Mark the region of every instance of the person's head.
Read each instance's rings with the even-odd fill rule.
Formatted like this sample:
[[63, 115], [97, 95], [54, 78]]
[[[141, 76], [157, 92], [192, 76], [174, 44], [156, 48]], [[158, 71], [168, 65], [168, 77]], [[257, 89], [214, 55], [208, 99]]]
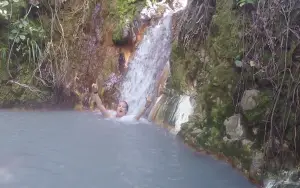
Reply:
[[126, 101], [120, 101], [117, 107], [116, 113], [117, 112], [116, 116], [118, 117], [122, 117], [126, 115], [128, 111], [129, 106], [128, 105]]

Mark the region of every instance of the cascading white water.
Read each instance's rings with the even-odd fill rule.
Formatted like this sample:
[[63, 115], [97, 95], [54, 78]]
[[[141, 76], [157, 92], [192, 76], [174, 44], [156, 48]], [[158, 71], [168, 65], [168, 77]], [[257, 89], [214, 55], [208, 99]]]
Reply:
[[121, 98], [127, 101], [129, 105], [129, 114], [133, 114], [137, 113], [142, 108], [146, 101], [146, 97], [153, 94], [155, 92], [157, 77], [164, 67], [164, 65], [168, 62], [171, 50], [171, 25], [172, 15], [167, 14], [160, 20], [158, 24], [148, 29], [143, 39], [139, 45], [129, 65], [129, 69], [127, 73], [124, 81], [122, 84], [121, 92], [122, 94]]
[[178, 107], [175, 113], [176, 120], [175, 121], [175, 126], [174, 131], [176, 134], [180, 131], [181, 127], [181, 124], [188, 122], [189, 118], [189, 116], [193, 114], [194, 110], [194, 108], [191, 103], [190, 98], [190, 96], [182, 95], [184, 96], [180, 96], [180, 98], [179, 102]]
[[[173, 0], [173, 10], [166, 4], [165, 0], [156, 4], [149, 1], [147, 1], [148, 6], [142, 11], [141, 18], [145, 17], [152, 18], [158, 11], [158, 7], [160, 6], [165, 8], [165, 14], [156, 25], [149, 28], [135, 53], [132, 59], [129, 63], [129, 69], [122, 84], [121, 91], [122, 95], [121, 98], [129, 103], [129, 114], [136, 114], [142, 108], [146, 101], [148, 95], [152, 96], [155, 92], [159, 75], [162, 71], [169, 59], [171, 51], [172, 19], [173, 13], [183, 10], [187, 5], [187, 0]], [[188, 116], [193, 113], [193, 107], [192, 107], [188, 96], [180, 96], [179, 104], [175, 110], [175, 129], [178, 133], [181, 124], [188, 121]]]
[[121, 98], [127, 101], [129, 105], [129, 114], [137, 113], [142, 108], [146, 101], [146, 96], [154, 94], [158, 74], [161, 72], [164, 67], [164, 65], [168, 62], [171, 50], [171, 40], [172, 18], [172, 14], [185, 8], [187, 4], [187, 0], [174, 0], [173, 4], [174, 10], [173, 10], [163, 1], [159, 3], [152, 3], [151, 1], [147, 1], [148, 6], [142, 12], [141, 18], [144, 15], [150, 18], [155, 15], [156, 12], [158, 12], [158, 6], [163, 6], [166, 8], [166, 12], [157, 25], [151, 27], [145, 34], [143, 39], [139, 45], [129, 65], [129, 69], [127, 73], [124, 81], [122, 84], [121, 91], [122, 95]]

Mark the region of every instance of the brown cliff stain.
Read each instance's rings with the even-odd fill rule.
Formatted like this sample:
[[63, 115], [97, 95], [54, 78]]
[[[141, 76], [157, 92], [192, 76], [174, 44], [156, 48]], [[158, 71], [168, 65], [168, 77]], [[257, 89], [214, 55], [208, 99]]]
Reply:
[[113, 26], [109, 23], [108, 12], [108, 2], [104, 0], [97, 1], [79, 0], [75, 0], [73, 1], [66, 1], [59, 13], [60, 19], [59, 28], [55, 30], [56, 35], [61, 36], [55, 38], [53, 42], [55, 52], [54, 56], [59, 61], [61, 67], [58, 71], [62, 78], [60, 81], [59, 91], [57, 92], [61, 99], [57, 103], [67, 100], [73, 95], [76, 95], [76, 100], [72, 105], [78, 104], [75, 108], [80, 109], [78, 106], [87, 104], [89, 96], [89, 91], [92, 83], [104, 80], [109, 73], [117, 70], [116, 66], [114, 66], [114, 62], [117, 62], [117, 58], [118, 52], [117, 48], [113, 46], [111, 35]]
[[[72, 95], [76, 96], [76, 102], [73, 101], [75, 109], [80, 110], [90, 106], [90, 97], [89, 95], [92, 83], [98, 83], [100, 93], [107, 93], [101, 88], [106, 79], [113, 73], [120, 75], [118, 60], [120, 52], [124, 54], [125, 62], [124, 76], [128, 69], [128, 65], [138, 43], [142, 40], [144, 32], [149, 24], [142, 24], [140, 28], [137, 28], [136, 39], [135, 41], [131, 41], [128, 45], [122, 47], [118, 47], [113, 44], [113, 30], [115, 26], [109, 15], [110, 5], [116, 1], [111, 2], [103, 0], [96, 1], [100, 3], [84, 0], [85, 1], [75, 0], [75, 2], [68, 1], [64, 4], [64, 8], [61, 12], [62, 18], [61, 25], [64, 32], [64, 37], [67, 44], [65, 50], [69, 53], [65, 64], [66, 70], [62, 72], [64, 78], [59, 92], [64, 94], [61, 98], [58, 103], [67, 99]], [[110, 99], [105, 101], [106, 105], [117, 102], [114, 100], [111, 101]], [[56, 45], [59, 45], [60, 41], [57, 41]], [[110, 96], [112, 92], [108, 92]]]
[[125, 72], [127, 72], [128, 66], [128, 64], [131, 59], [134, 52], [136, 48], [136, 47], [143, 38], [145, 32], [147, 28], [150, 24], [148, 23], [143, 23], [139, 29], [138, 27], [138, 32], [135, 33], [136, 37], [136, 39], [135, 41], [131, 40], [128, 45], [123, 46], [120, 48], [120, 52], [124, 54], [125, 62]]

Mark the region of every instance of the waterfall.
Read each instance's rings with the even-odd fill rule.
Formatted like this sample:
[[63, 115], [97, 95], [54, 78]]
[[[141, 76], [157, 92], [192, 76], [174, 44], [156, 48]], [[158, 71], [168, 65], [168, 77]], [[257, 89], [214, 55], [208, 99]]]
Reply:
[[153, 96], [156, 90], [157, 78], [163, 69], [165, 65], [168, 61], [170, 56], [171, 48], [171, 28], [172, 14], [167, 14], [159, 20], [158, 24], [149, 28], [145, 34], [143, 39], [136, 50], [135, 54], [129, 64], [129, 68], [121, 88], [121, 96], [122, 100], [126, 100], [129, 105], [129, 114], [135, 114], [139, 112], [141, 108], [145, 105], [147, 95]]
[[179, 104], [177, 110], [176, 108], [175, 117], [176, 117], [175, 124], [174, 132], [177, 134], [180, 130], [181, 128], [181, 124], [184, 123], [188, 122], [189, 118], [189, 116], [193, 114], [194, 109], [192, 105], [190, 100], [190, 96], [183, 95], [185, 96], [180, 96]]
[[[155, 96], [159, 78], [163, 70], [168, 63], [171, 51], [172, 25], [172, 15], [177, 12], [183, 10], [187, 5], [187, 0], [174, 0], [172, 5], [173, 9], [170, 8], [166, 1], [159, 2], [155, 4], [148, 0], [148, 6], [144, 8], [141, 14], [141, 18], [146, 17], [150, 18], [159, 13], [159, 6], [165, 8], [165, 12], [163, 16], [156, 25], [151, 26], [146, 32], [143, 39], [138, 46], [129, 64], [129, 68], [121, 87], [121, 100], [125, 100], [129, 105], [129, 114], [137, 114], [145, 104], [147, 96]], [[187, 122], [189, 117], [193, 112], [193, 108], [190, 102], [190, 96], [180, 96], [178, 103], [172, 110], [174, 113], [172, 120], [175, 125], [175, 131], [176, 133], [181, 129], [181, 124]], [[152, 103], [154, 103], [160, 100], [160, 98]]]

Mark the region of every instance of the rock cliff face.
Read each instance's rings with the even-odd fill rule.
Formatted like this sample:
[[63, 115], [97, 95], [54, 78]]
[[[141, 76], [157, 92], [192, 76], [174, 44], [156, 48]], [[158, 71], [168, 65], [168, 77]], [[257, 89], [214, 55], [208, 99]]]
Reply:
[[[26, 23], [33, 24], [28, 27], [19, 27], [25, 29], [19, 32], [25, 32], [28, 42], [15, 45], [10, 41], [8, 45], [11, 49], [10, 67], [5, 70], [5, 63], [1, 58], [0, 77], [1, 84], [0, 99], [0, 107], [27, 106], [41, 106], [41, 104], [56, 104], [61, 107], [65, 106], [71, 108], [77, 103], [87, 103], [86, 94], [92, 82], [96, 80], [102, 81], [106, 79], [111, 72], [118, 72], [118, 67], [116, 62], [118, 62], [118, 49], [113, 45], [112, 38], [113, 25], [110, 23], [109, 16], [110, 7], [106, 1], [95, 0], [89, 1], [50, 0], [49, 1], [17, 1], [14, 5], [15, 10], [20, 9], [26, 11], [28, 16], [23, 18], [22, 10], [20, 13], [15, 12], [13, 13]], [[20, 21], [15, 18], [16, 23], [7, 23], [8, 28]], [[23, 56], [17, 53], [19, 47], [22, 47]], [[44, 37], [39, 41], [36, 39], [42, 32]], [[36, 26], [41, 26], [42, 30], [36, 30]], [[33, 32], [37, 32], [33, 37], [29, 34]], [[29, 50], [29, 55], [27, 55], [25, 50]], [[2, 33], [13, 32], [9, 30]], [[5, 55], [9, 54], [4, 52]], [[30, 41], [32, 45], [28, 43]]]
[[[89, 88], [94, 81], [98, 82], [105, 104], [110, 104], [119, 98], [115, 88], [128, 66], [127, 64], [136, 44], [141, 38], [143, 31], [148, 24], [147, 20], [136, 17], [145, 4], [144, 0], [129, 1], [115, 0], [111, 1], [97, 0], [77, 0], [73, 1], [67, 0], [50, 0], [48, 1], [14, 1], [13, 19], [8, 20], [0, 15], [1, 32], [0, 45], [1, 58], [0, 69], [0, 107], [49, 107], [54, 105], [60, 108], [64, 107], [81, 109], [89, 106]], [[7, 45], [8, 38], [12, 38], [16, 36], [7, 36], [8, 33], [18, 34], [18, 30], [14, 30], [12, 26], [23, 22], [28, 24], [27, 28], [20, 24], [21, 42], [15, 44], [11, 39]], [[2, 12], [7, 11], [4, 7]]]
[[[216, 154], [220, 154], [227, 158], [238, 168], [251, 178], [260, 181], [265, 175], [295, 168], [299, 162], [299, 151], [297, 142], [299, 141], [299, 129], [298, 90], [299, 66], [298, 62], [299, 50], [299, 22], [295, 20], [300, 17], [299, 11], [300, 5], [298, 1], [274, 1], [270, 3], [263, 1], [256, 1], [190, 0], [187, 8], [174, 17], [174, 34], [173, 49], [171, 57], [171, 78], [169, 87], [185, 93], [193, 88], [196, 90], [196, 96], [197, 106], [194, 113], [189, 122], [185, 124], [179, 134], [188, 142], [199, 148], [203, 148]], [[291, 32], [286, 30], [291, 27]]]

